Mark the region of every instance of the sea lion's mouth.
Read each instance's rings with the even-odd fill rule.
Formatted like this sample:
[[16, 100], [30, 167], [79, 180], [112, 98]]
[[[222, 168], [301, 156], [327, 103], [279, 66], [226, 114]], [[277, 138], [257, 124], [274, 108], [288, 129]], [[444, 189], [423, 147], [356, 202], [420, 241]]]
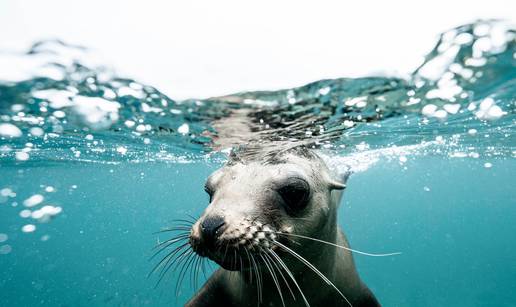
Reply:
[[216, 263], [222, 268], [229, 271], [236, 271], [245, 272], [246, 276], [250, 270], [254, 274], [258, 271], [262, 270], [276, 269], [283, 270], [285, 265], [289, 263], [292, 259], [292, 253], [298, 253], [297, 249], [298, 243], [278, 235], [274, 240], [269, 240], [267, 247], [257, 247], [249, 249], [249, 246], [238, 246], [234, 247], [228, 246], [227, 250], [221, 248], [215, 251], [196, 252], [199, 256], [207, 258]]
[[276, 256], [271, 254], [275, 251], [279, 252], [276, 240], [279, 240], [273, 227], [255, 222], [248, 223], [243, 222], [238, 225], [240, 227], [228, 227], [216, 240], [216, 242], [207, 242], [200, 236], [196, 236], [193, 231], [190, 237], [190, 244], [194, 252], [201, 257], [205, 257], [215, 262], [225, 269], [232, 271], [243, 271], [259, 267], [268, 259], [272, 259]]
[[247, 271], [257, 267], [261, 267], [263, 264], [264, 258], [271, 258], [271, 252], [277, 250], [276, 246], [270, 246], [272, 247], [251, 250], [247, 250], [243, 248], [229, 248], [226, 250], [215, 252], [208, 252], [203, 255], [213, 261], [225, 269], [231, 271]]
[[209, 259], [215, 262], [223, 268], [230, 271], [241, 271], [252, 267], [249, 259], [247, 259], [242, 255], [233, 250], [234, 251], [227, 251], [232, 254], [228, 255], [212, 254], [210, 253], [208, 256]]

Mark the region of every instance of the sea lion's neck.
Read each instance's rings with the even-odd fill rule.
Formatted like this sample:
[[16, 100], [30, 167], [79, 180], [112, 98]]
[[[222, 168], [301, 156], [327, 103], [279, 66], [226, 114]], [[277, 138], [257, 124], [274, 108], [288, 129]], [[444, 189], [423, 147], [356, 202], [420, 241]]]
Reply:
[[[335, 289], [324, 281], [322, 277], [307, 265], [295, 257], [283, 254], [281, 258], [289, 269], [297, 284], [296, 286], [287, 272], [282, 270], [283, 277], [275, 271], [284, 298], [288, 305], [299, 304], [302, 300], [300, 288], [308, 301], [314, 306], [327, 301], [345, 303], [340, 301], [340, 297]], [[359, 280], [353, 267], [348, 266], [351, 262], [342, 257], [349, 257], [349, 254], [343, 255], [342, 250], [319, 242], [308, 241], [302, 250], [291, 245], [290, 247], [328, 279], [348, 298], [354, 295], [345, 290], [348, 288], [353, 289], [360, 285], [354, 283]], [[248, 271], [227, 273], [227, 281], [233, 284], [232, 289], [241, 289], [236, 292], [240, 296], [247, 297], [254, 302], [258, 301], [257, 292], [258, 283], [255, 276], [250, 280]], [[273, 276], [268, 273], [266, 266], [261, 267], [261, 290], [266, 300], [271, 300], [273, 306], [282, 305]], [[335, 226], [331, 234], [327, 233], [324, 239], [335, 244], [347, 244], [338, 226]], [[292, 297], [282, 278], [287, 279], [290, 287], [297, 299], [292, 302]], [[343, 272], [350, 274], [349, 278], [342, 279]]]
[[[319, 270], [323, 274], [329, 278], [333, 275], [335, 265], [334, 260], [338, 253], [338, 249], [331, 245], [307, 239], [298, 239], [297, 242], [302, 244], [299, 246], [293, 244], [293, 248], [302, 256]], [[339, 233], [341, 232], [336, 222], [336, 214], [332, 214], [327, 217], [327, 221], [321, 224], [321, 228], [312, 235], [311, 238], [334, 244], [340, 244], [339, 239], [340, 238]], [[301, 276], [304, 272], [311, 270], [306, 265], [299, 262], [299, 260], [293, 260], [293, 264]]]

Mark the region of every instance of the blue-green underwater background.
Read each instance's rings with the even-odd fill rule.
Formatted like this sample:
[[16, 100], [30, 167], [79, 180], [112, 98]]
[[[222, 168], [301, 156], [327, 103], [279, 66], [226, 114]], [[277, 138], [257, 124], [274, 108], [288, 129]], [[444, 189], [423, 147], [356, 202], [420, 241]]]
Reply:
[[[3, 168], [0, 184], [17, 188], [17, 197], [24, 199], [48, 184], [56, 187], [56, 192], [48, 196], [49, 201], [63, 206], [65, 212], [49, 224], [39, 225], [35, 233], [21, 233], [20, 229], [24, 223], [17, 215], [19, 208], [6, 205], [0, 206], [3, 231], [7, 233], [14, 251], [2, 257], [2, 299], [4, 306], [169, 306], [184, 303], [194, 291], [186, 280], [179, 297], [175, 298], [175, 286], [173, 275], [155, 289], [155, 279], [146, 277], [152, 266], [148, 260], [157, 236], [151, 234], [173, 219], [200, 212], [208, 200], [202, 191], [204, 178], [218, 165], [200, 163], [186, 164], [151, 163], [142, 165], [124, 165], [114, 166], [73, 164], [66, 167], [56, 165]], [[355, 248], [368, 251], [402, 251], [403, 255], [387, 258], [371, 258], [356, 254], [355, 259], [361, 275], [385, 306], [513, 306], [516, 270], [514, 263], [516, 247], [511, 238], [516, 231], [516, 215], [514, 181], [515, 160], [499, 161], [487, 170], [481, 160], [470, 161], [444, 160], [438, 157], [426, 157], [408, 161], [403, 167], [396, 160], [379, 164], [366, 171], [352, 176], [340, 210], [340, 223]], [[40, 240], [45, 234], [51, 237], [46, 241]]]
[[[218, 133], [211, 123], [231, 115], [231, 110], [247, 109], [256, 111], [253, 124], [262, 137], [293, 141], [313, 138], [336, 170], [349, 167], [353, 170], [339, 210], [339, 221], [353, 248], [372, 253], [403, 252], [391, 257], [354, 256], [359, 273], [384, 306], [516, 306], [516, 31], [497, 21], [481, 21], [445, 32], [424, 63], [408, 80], [388, 77], [324, 80], [285, 91], [241, 93], [228, 97], [199, 100], [175, 101], [153, 88], [96, 67], [85, 67], [79, 59], [63, 61], [57, 49], [78, 48], [59, 41], [39, 42], [20, 58], [56, 55], [56, 60], [48, 63], [43, 73], [38, 71], [30, 80], [0, 81], [0, 306], [182, 306], [196, 290], [188, 274], [176, 293], [177, 273], [167, 274], [159, 285], [157, 275], [147, 276], [157, 261], [150, 261], [153, 247], [167, 236], [153, 233], [173, 224], [173, 220], [199, 215], [209, 202], [203, 188], [205, 177], [224, 164], [226, 149], [219, 153], [212, 149]], [[439, 72], [437, 79], [429, 77], [431, 70]]]

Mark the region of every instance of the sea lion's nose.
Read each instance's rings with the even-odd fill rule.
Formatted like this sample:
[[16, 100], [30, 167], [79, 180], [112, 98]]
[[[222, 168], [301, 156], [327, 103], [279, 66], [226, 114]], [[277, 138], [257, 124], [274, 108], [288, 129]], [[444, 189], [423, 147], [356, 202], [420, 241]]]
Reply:
[[212, 216], [208, 216], [202, 221], [201, 226], [201, 234], [203, 242], [210, 247], [214, 246], [218, 236], [220, 235], [220, 231], [222, 227], [223, 227], [225, 223], [224, 218], [218, 215], [214, 215]]

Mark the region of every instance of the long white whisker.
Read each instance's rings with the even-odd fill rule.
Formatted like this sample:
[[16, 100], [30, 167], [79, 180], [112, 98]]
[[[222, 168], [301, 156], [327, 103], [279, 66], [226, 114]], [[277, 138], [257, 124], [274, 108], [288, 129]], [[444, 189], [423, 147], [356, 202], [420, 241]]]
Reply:
[[252, 253], [250, 255], [255, 273], [256, 277], [257, 290], [258, 298], [259, 302], [261, 302], [261, 283], [260, 276], [258, 271], [258, 267], [254, 258], [254, 257]]
[[270, 250], [267, 249], [266, 251], [267, 253], [263, 255], [265, 255], [275, 267], [278, 272], [281, 276], [283, 280], [290, 292], [294, 300], [296, 300], [296, 298], [288, 282], [277, 263], [273, 257], [268, 254]]
[[358, 250], [339, 245], [329, 242], [318, 239], [305, 236], [296, 234], [286, 233], [280, 232], [276, 232], [276, 234], [291, 236], [302, 238], [314, 241], [333, 246], [339, 248], [347, 250], [355, 253], [373, 257], [382, 257], [400, 255], [403, 253], [401, 252], [397, 252], [380, 254], [363, 252]]
[[[249, 269], [250, 281], [251, 285], [253, 281], [253, 271], [254, 267], [251, 268], [253, 269]], [[249, 255], [248, 249], [244, 246], [244, 249], [247, 255], [249, 264], [252, 265], [251, 259]]]
[[187, 257], [185, 262], [183, 262], [181, 269], [179, 272], [179, 278], [177, 283], [176, 281], [176, 297], [178, 297], [180, 292], [180, 287], [183, 283], [183, 281], [192, 263], [195, 259], [195, 253], [192, 251]]
[[299, 291], [302, 297], [304, 302], [307, 307], [310, 307], [310, 305], [304, 294], [296, 280], [291, 272], [283, 261], [272, 249], [269, 250], [272, 256], [277, 260], [280, 265], [285, 271]]
[[[260, 294], [260, 302], [264, 301], [263, 300], [263, 277], [261, 269], [259, 265], [257, 265], [257, 271], [258, 269], [260, 284], [259, 282]], [[257, 258], [257, 263], [259, 262], [259, 258]]]
[[280, 298], [282, 302], [283, 307], [285, 307], [285, 303], [284, 301], [282, 292], [276, 275], [271, 267], [271, 265], [266, 258], [265, 256], [264, 258], [264, 254], [261, 253], [259, 254], [268, 270], [275, 284], [279, 294]]
[[323, 274], [313, 265], [308, 261], [297, 253], [279, 242], [274, 240], [273, 242], [278, 246], [279, 246], [288, 252], [306, 265], [320, 277], [329, 285], [331, 286], [343, 297], [350, 307], [352, 307], [352, 305], [349, 301], [335, 285]]

